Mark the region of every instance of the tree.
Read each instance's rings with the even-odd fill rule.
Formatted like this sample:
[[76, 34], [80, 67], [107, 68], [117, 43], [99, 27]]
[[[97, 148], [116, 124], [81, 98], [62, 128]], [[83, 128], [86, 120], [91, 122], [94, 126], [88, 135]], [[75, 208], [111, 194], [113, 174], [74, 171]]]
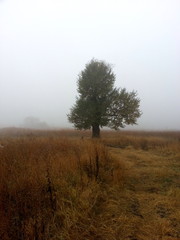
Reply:
[[92, 128], [92, 137], [100, 137], [100, 127], [106, 126], [116, 130], [120, 128], [124, 128], [126, 124], [127, 125], [132, 124], [130, 125], [136, 124], [137, 118], [141, 117], [141, 113], [139, 109], [140, 101], [135, 91], [127, 92], [125, 88], [121, 89], [114, 87], [115, 75], [112, 71], [112, 66], [103, 61], [100, 61], [93, 59], [87, 64], [86, 64], [85, 68], [79, 75], [77, 83], [78, 89], [79, 97], [77, 97], [75, 105], [71, 109], [68, 115], [68, 120], [74, 124], [75, 128], [80, 129], [88, 129]]
[[49, 127], [47, 123], [39, 120], [38, 118], [34, 117], [26, 117], [24, 120], [24, 122], [22, 126], [26, 128], [35, 129], [48, 129]]

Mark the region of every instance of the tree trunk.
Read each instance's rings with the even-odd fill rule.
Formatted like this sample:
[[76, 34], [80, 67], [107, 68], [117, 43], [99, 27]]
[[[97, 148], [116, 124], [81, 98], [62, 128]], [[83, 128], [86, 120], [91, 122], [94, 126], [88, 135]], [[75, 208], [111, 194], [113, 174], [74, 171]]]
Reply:
[[92, 126], [92, 138], [100, 138], [100, 128], [98, 124], [96, 124]]

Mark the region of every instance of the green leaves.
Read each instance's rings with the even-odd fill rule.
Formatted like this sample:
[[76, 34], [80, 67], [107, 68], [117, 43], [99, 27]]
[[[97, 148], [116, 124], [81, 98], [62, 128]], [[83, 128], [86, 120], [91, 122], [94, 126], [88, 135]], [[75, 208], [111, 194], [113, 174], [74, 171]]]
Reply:
[[82, 71], [79, 76], [78, 83], [78, 91], [81, 97], [86, 97], [88, 96], [95, 97], [97, 96], [102, 97], [107, 93], [112, 90], [114, 83], [115, 79], [115, 75], [112, 72], [110, 65], [102, 61], [98, 61], [93, 59], [90, 63], [86, 65], [85, 70]]
[[121, 89], [115, 89], [113, 95], [112, 94], [111, 104], [110, 104], [108, 113], [109, 117], [109, 121], [108, 125], [110, 128], [117, 129], [120, 127], [123, 128], [127, 125], [131, 125], [136, 124], [137, 120], [141, 115], [141, 111], [139, 109], [140, 104], [140, 100], [141, 99], [137, 98], [137, 94], [135, 91], [129, 92], [127, 92], [125, 88]]
[[140, 104], [140, 100], [137, 96], [137, 94], [135, 91], [127, 92], [125, 88], [121, 89], [114, 88], [115, 75], [112, 71], [111, 66], [103, 61], [93, 59], [87, 64], [86, 64], [85, 68], [79, 75], [77, 83], [79, 96], [77, 97], [75, 105], [71, 108], [70, 113], [68, 116], [68, 120], [74, 124], [75, 128], [82, 129], [88, 129], [94, 126], [107, 126], [114, 129], [122, 128], [126, 125], [132, 124], [136, 124], [137, 120], [141, 115], [139, 108]]

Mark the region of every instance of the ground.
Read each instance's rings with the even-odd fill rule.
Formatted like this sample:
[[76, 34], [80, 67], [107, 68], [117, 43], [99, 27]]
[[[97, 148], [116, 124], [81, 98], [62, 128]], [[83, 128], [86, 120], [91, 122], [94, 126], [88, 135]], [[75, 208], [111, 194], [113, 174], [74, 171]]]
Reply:
[[130, 132], [126, 131], [115, 133], [108, 131], [103, 132], [100, 140], [91, 140], [91, 132], [61, 131], [36, 131], [12, 129], [0, 131], [0, 187], [0, 239], [7, 240], [84, 240], [180, 240], [180, 180], [179, 176], [180, 170], [180, 132]]
[[151, 150], [147, 151], [136, 149], [129, 147], [130, 148], [121, 149], [117, 148], [115, 149], [111, 148], [112, 153], [116, 155], [119, 160], [124, 162], [125, 179], [123, 187], [116, 196], [118, 196], [116, 202], [118, 206], [118, 212], [120, 212], [120, 217], [124, 217], [128, 219], [126, 224], [127, 230], [125, 231], [127, 236], [122, 236], [122, 239], [150, 239], [154, 240], [161, 239], [167, 240], [176, 239], [180, 239], [180, 223], [179, 200], [180, 199], [179, 162], [180, 158], [171, 154], [163, 154], [159, 152]]

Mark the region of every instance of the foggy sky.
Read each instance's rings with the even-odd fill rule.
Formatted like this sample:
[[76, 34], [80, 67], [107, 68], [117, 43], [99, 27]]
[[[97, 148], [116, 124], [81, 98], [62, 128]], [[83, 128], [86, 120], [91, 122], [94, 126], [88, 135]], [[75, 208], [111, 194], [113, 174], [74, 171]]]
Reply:
[[0, 127], [15, 126], [20, 126], [27, 117], [31, 116], [37, 118], [53, 127], [71, 127], [72, 125], [68, 123], [67, 116], [71, 107], [75, 102], [75, 98], [78, 94], [76, 85], [78, 75], [88, 61], [94, 58], [113, 64], [113, 70], [116, 75], [116, 87], [126, 87], [129, 91], [136, 90], [141, 101], [141, 109], [143, 114], [138, 121], [138, 126], [134, 126], [133, 129], [146, 129], [163, 130], [180, 129], [180, 0], [93, 0], [89, 1], [81, 0], [0, 0]]

